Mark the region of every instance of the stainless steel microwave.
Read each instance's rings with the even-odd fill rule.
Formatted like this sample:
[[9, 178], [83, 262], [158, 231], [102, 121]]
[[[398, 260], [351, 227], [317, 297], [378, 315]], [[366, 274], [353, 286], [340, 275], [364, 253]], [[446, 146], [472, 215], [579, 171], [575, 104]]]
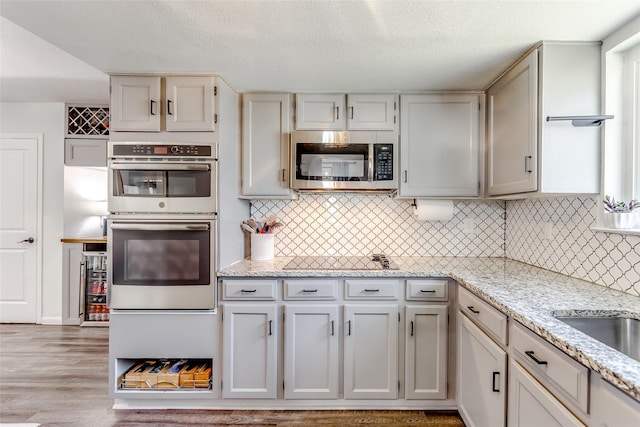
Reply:
[[298, 190], [325, 190], [366, 191], [370, 190], [387, 191], [397, 190], [398, 185], [398, 132], [378, 132], [356, 131], [349, 132], [321, 131], [294, 131], [291, 135], [291, 188]]

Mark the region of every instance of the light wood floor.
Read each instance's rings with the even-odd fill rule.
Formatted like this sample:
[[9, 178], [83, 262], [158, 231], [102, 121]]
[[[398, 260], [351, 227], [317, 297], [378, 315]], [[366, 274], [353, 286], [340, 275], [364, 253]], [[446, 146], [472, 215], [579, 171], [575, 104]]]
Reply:
[[398, 426], [403, 425], [422, 426], [465, 427], [456, 412], [436, 413], [417, 411], [250, 411], [178, 410], [114, 410], [107, 392], [108, 372], [108, 328], [84, 328], [72, 326], [55, 326], [0, 324], [0, 423], [39, 423], [44, 426], [81, 426], [85, 427], [120, 426], [217, 426], [233, 425], [264, 426], [318, 425], [327, 426], [372, 425]]

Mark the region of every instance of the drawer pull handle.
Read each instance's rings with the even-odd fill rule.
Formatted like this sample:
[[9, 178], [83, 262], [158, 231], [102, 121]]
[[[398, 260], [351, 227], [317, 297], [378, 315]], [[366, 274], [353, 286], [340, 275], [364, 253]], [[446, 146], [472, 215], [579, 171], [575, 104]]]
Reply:
[[381, 290], [377, 289], [364, 289], [364, 292], [371, 292], [371, 293], [375, 292], [379, 292]]
[[492, 375], [492, 391], [495, 392], [500, 392], [496, 385], [496, 377], [500, 375], [500, 372], [493, 372]]
[[333, 319], [331, 322], [331, 336], [334, 336], [335, 332], [334, 329], [334, 325], [335, 321]]
[[255, 289], [250, 290], [244, 289], [243, 289], [242, 288], [241, 293], [254, 293], [258, 291]]
[[318, 289], [303, 289], [302, 293], [314, 293], [318, 292]]
[[350, 336], [351, 334], [351, 321], [350, 319], [347, 323], [348, 327], [348, 330], [347, 335]]
[[436, 293], [436, 290], [425, 290], [421, 289], [420, 292], [423, 293]]
[[468, 310], [475, 314], [479, 314], [480, 312], [481, 311], [477, 310], [472, 306], [467, 306]]
[[412, 320], [410, 323], [411, 328], [410, 335], [412, 338], [414, 335], [414, 323]]
[[270, 320], [269, 319], [268, 325], [269, 329], [268, 334], [270, 337], [272, 334], [272, 322], [274, 321]]
[[534, 354], [534, 351], [525, 351], [525, 354], [535, 362], [540, 365], [548, 365], [548, 362], [543, 360], [539, 360]]

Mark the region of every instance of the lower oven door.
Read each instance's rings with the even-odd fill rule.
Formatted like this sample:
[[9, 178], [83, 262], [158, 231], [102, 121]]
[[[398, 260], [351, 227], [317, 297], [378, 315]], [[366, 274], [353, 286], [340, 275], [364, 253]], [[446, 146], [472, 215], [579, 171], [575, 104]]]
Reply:
[[108, 280], [108, 305], [113, 309], [215, 309], [215, 281], [214, 252], [215, 220], [180, 221], [162, 220], [127, 220], [111, 219], [109, 223], [108, 248], [108, 261], [109, 265]]

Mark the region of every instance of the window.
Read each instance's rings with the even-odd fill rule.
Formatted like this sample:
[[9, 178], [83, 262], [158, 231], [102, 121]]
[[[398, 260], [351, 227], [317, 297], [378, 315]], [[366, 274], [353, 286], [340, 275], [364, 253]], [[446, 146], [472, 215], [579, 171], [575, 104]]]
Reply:
[[[612, 114], [616, 118], [605, 122], [603, 134], [603, 158], [602, 197], [609, 195], [618, 200], [640, 199], [640, 30], [640, 17], [638, 17], [612, 34], [603, 41], [603, 60], [604, 114]], [[602, 223], [602, 206], [599, 202], [598, 223], [598, 229]], [[640, 225], [635, 229], [618, 232], [640, 234]]]

